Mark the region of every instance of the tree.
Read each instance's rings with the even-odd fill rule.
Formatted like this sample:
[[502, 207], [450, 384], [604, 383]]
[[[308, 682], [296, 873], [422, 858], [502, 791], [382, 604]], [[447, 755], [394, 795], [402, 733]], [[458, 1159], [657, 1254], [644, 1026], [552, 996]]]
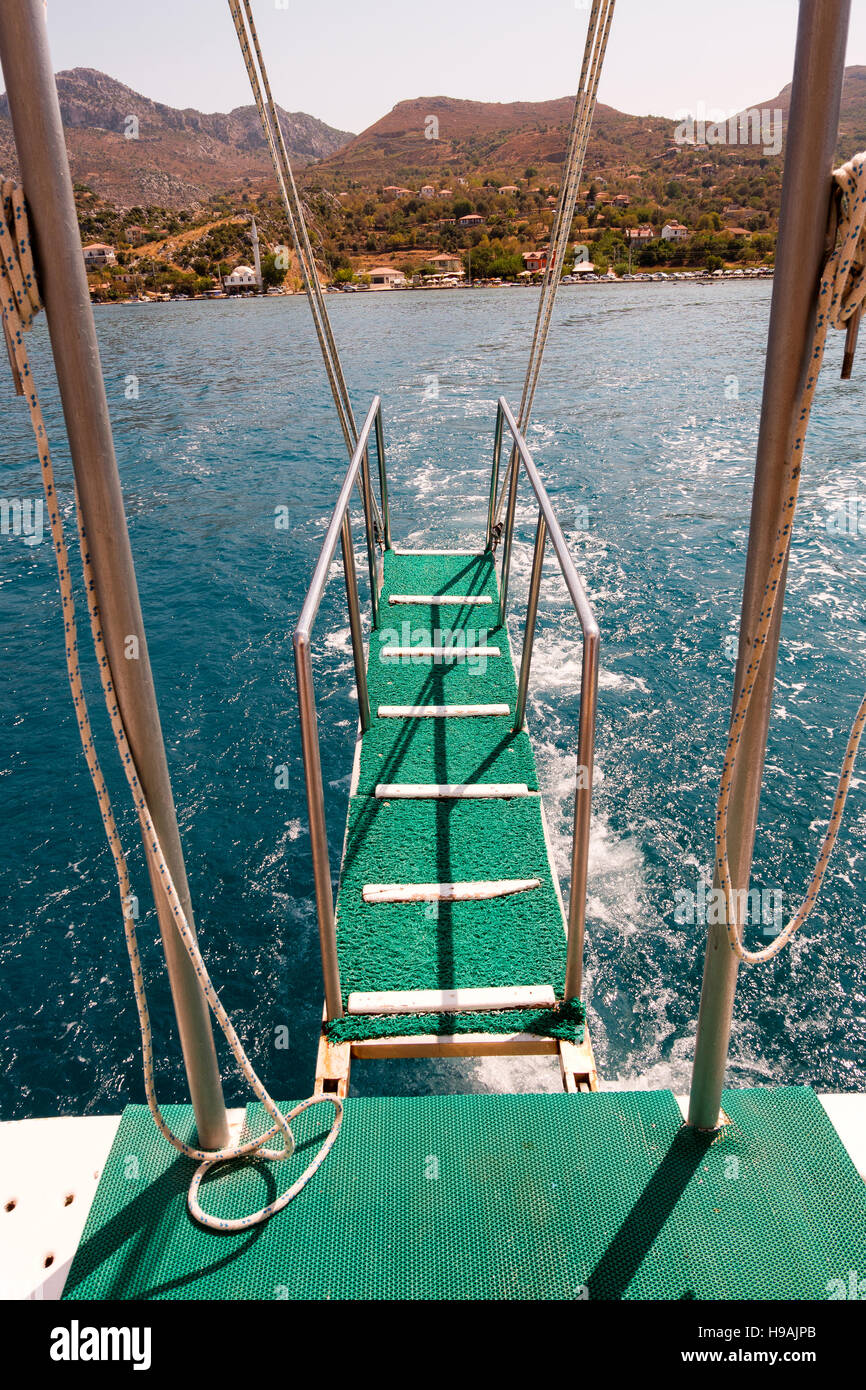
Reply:
[[278, 265], [275, 253], [266, 253], [261, 264], [263, 288], [277, 288], [283, 284], [286, 276], [286, 268]]

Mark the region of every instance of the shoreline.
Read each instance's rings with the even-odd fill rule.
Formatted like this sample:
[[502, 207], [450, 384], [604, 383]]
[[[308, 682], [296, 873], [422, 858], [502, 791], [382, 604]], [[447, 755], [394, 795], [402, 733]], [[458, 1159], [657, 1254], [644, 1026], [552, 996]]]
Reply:
[[[617, 278], [602, 276], [594, 278], [560, 282], [560, 287], [567, 289], [593, 289], [602, 286], [647, 285], [715, 285], [732, 282], [736, 283], [772, 281], [774, 274], [772, 267], [758, 271], [728, 271], [705, 274], [643, 274]], [[508, 289], [517, 290], [541, 289], [540, 282], [532, 284], [516, 281], [487, 282], [479, 281], [471, 284], [444, 286], [408, 286], [373, 289], [359, 286], [348, 289], [323, 286], [323, 292], [329, 294], [359, 294], [370, 295], [445, 292], [465, 292]], [[241, 301], [246, 302], [282, 298], [306, 297], [304, 290], [278, 292], [274, 294], [231, 294], [109, 300], [91, 300], [93, 308], [143, 305]]]

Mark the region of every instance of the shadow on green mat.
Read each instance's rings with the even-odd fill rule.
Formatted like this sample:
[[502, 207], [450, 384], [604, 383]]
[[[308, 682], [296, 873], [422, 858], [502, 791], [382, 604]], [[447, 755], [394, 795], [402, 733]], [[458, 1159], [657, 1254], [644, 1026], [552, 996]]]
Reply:
[[[123, 1248], [123, 1259], [113, 1278], [112, 1299], [122, 1299], [130, 1292], [133, 1297], [141, 1299], [156, 1298], [195, 1284], [205, 1275], [227, 1268], [250, 1250], [262, 1234], [262, 1227], [253, 1227], [241, 1244], [237, 1244], [237, 1233], [211, 1232], [214, 1240], [221, 1243], [228, 1237], [234, 1238], [233, 1247], [207, 1265], [186, 1275], [142, 1289], [135, 1280], [144, 1252], [152, 1252], [154, 1244], [167, 1240], [174, 1227], [178, 1196], [185, 1195], [197, 1164], [180, 1156], [166, 1171], [128, 1204], [122, 1207], [88, 1240], [79, 1247], [75, 1260], [75, 1286], [85, 1281], [108, 1259]], [[277, 1196], [277, 1192], [273, 1177], [262, 1165], [262, 1175], [268, 1187], [268, 1202]], [[70, 1282], [65, 1291], [65, 1297], [72, 1296], [74, 1289]], [[191, 1223], [193, 1219], [186, 1214], [185, 1219]]]
[[[585, 1282], [589, 1299], [623, 1300], [630, 1284], [669, 1218], [673, 1214], [701, 1163], [717, 1137], [713, 1134], [702, 1134], [684, 1125], [674, 1138], [662, 1160]], [[695, 1297], [691, 1290], [682, 1292], [681, 1298]]]
[[[122, 1259], [112, 1275], [111, 1299], [119, 1300], [128, 1297], [144, 1300], [162, 1298], [172, 1294], [182, 1298], [184, 1289], [192, 1291], [201, 1280], [241, 1262], [265, 1233], [265, 1225], [259, 1225], [242, 1234], [236, 1231], [202, 1231], [185, 1209], [187, 1192], [197, 1164], [179, 1155], [160, 1176], [148, 1184], [145, 1190], [122, 1207], [79, 1246], [72, 1275], [64, 1291], [64, 1298], [74, 1297], [75, 1290], [122, 1249]], [[141, 1288], [140, 1271], [145, 1256], [152, 1262], [154, 1249], [178, 1239], [178, 1207], [182, 1200], [184, 1211], [179, 1220], [215, 1242], [214, 1249], [224, 1253], [181, 1276]], [[246, 1169], [264, 1184], [265, 1192], [249, 1210], [269, 1204], [280, 1194], [274, 1175], [278, 1170], [254, 1158], [230, 1164], [233, 1180]], [[203, 1180], [199, 1194], [203, 1209], [208, 1210], [208, 1187], [213, 1185], [227, 1169], [217, 1169]], [[297, 1142], [295, 1152], [299, 1156], [320, 1146], [322, 1136], [315, 1134]]]

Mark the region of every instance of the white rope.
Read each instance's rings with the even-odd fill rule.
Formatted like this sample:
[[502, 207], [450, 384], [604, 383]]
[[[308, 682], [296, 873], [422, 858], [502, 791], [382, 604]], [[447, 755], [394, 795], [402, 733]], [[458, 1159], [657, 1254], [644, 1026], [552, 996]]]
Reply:
[[[562, 181], [552, 226], [547, 259], [518, 415], [518, 426], [524, 437], [528, 426], [570, 235], [590, 131], [596, 105], [597, 93], [615, 7], [615, 0], [592, 0], [582, 64], [574, 106]], [[494, 511], [494, 523], [498, 522], [509, 483], [517, 468], [517, 450], [515, 444]]]
[[[40, 306], [26, 211], [22, 190], [8, 181], [3, 184], [0, 217], [0, 296], [5, 334], [18, 387], [26, 397], [37, 445], [59, 579], [64, 621], [66, 665], [80, 737], [117, 875], [124, 915], [124, 929], [141, 1032], [146, 1099], [158, 1129], [180, 1154], [199, 1162], [188, 1192], [188, 1209], [195, 1220], [212, 1230], [239, 1231], [261, 1222], [286, 1206], [314, 1175], [335, 1142], [342, 1119], [342, 1100], [331, 1094], [311, 1097], [284, 1115], [261, 1083], [213, 986], [191, 926], [183, 910], [142, 789], [118, 705], [102, 631], [99, 606], [76, 486], [75, 499], [79, 540], [92, 636], [112, 730], [140, 822], [146, 854], [155, 868], [180, 935], [210, 1007], [247, 1082], [275, 1124], [252, 1141], [211, 1151], [191, 1146], [172, 1133], [161, 1114], [155, 1091], [151, 1027], [134, 920], [130, 911], [132, 896], [127, 864], [95, 746], [81, 678], [69, 557], [56, 495], [56, 487], [43, 416], [33, 381], [23, 336]], [[286, 1192], [261, 1210], [237, 1219], [220, 1219], [204, 1212], [197, 1197], [203, 1177], [218, 1163], [255, 1156], [280, 1162], [292, 1156], [295, 1143], [289, 1122], [309, 1107], [328, 1101], [336, 1110], [333, 1126], [314, 1160]], [[282, 1149], [265, 1147], [278, 1133], [282, 1139]]]
[[770, 960], [784, 947], [814, 908], [839, 829], [857, 752], [866, 722], [866, 695], [861, 702], [848, 741], [829, 822], [810, 883], [800, 907], [776, 939], [763, 950], [749, 951], [743, 946], [731, 884], [727, 844], [728, 812], [740, 740], [761, 666], [790, 548], [808, 423], [830, 325], [842, 329], [861, 310], [866, 295], [866, 151], [835, 171], [836, 195], [841, 202], [837, 245], [823, 268], [819, 289], [816, 322], [808, 371], [801, 395], [800, 412], [785, 474], [786, 494], [753, 645], [753, 650], [734, 703], [720, 787], [716, 820], [716, 871], [725, 896], [727, 932], [731, 948], [740, 959], [753, 964]]
[[[227, 0], [230, 10], [284, 207], [335, 405], [349, 455], [353, 455], [358, 435], [350, 398], [319, 279], [308, 231], [253, 18], [250, 0]], [[370, 501], [377, 541], [384, 537], [384, 528], [376, 499], [370, 486]], [[367, 487], [367, 468], [358, 473], [358, 487], [363, 499]]]

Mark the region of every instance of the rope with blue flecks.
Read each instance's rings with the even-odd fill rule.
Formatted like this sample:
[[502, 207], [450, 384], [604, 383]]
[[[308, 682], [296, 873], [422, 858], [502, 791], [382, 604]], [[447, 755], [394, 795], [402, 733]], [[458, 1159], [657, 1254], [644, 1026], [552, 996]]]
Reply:
[[862, 152], [833, 173], [840, 205], [838, 243], [823, 268], [820, 282], [814, 336], [793, 444], [786, 467], [786, 494], [751, 654], [734, 704], [719, 793], [716, 820], [716, 874], [726, 902], [726, 927], [731, 948], [740, 959], [753, 964], [773, 959], [799, 929], [814, 908], [836, 839], [866, 718], [866, 695], [860, 705], [848, 741], [831, 814], [811, 881], [799, 909], [772, 943], [762, 950], [748, 951], [743, 944], [731, 882], [727, 848], [728, 811], [740, 740], [765, 651], [790, 547], [809, 417], [824, 354], [829, 327], [844, 328], [866, 302], [866, 152]]
[[[141, 787], [118, 704], [104, 639], [89, 552], [76, 487], [75, 504], [91, 631], [112, 730], [141, 826], [146, 853], [156, 869], [179, 934], [197, 974], [205, 997], [248, 1084], [274, 1122], [273, 1126], [252, 1141], [211, 1151], [191, 1146], [172, 1133], [161, 1114], [155, 1091], [151, 1025], [131, 904], [133, 898], [127, 864], [103, 774], [97, 756], [81, 678], [70, 566], [43, 417], [23, 339], [40, 304], [24, 198], [21, 189], [7, 180], [0, 196], [0, 305], [17, 388], [26, 398], [38, 451], [61, 592], [67, 670], [80, 737], [117, 875], [123, 909], [124, 925], [142, 1041], [144, 1079], [147, 1102], [159, 1131], [178, 1152], [200, 1163], [191, 1181], [187, 1204], [192, 1217], [207, 1228], [223, 1231], [243, 1231], [283, 1209], [312, 1178], [335, 1142], [342, 1119], [342, 1100], [331, 1094], [311, 1097], [283, 1115], [255, 1072], [210, 979], [193, 930], [183, 910]], [[204, 1212], [197, 1198], [203, 1177], [218, 1163], [253, 1157], [280, 1161], [291, 1157], [295, 1146], [290, 1121], [310, 1107], [328, 1101], [335, 1107], [336, 1116], [328, 1136], [312, 1162], [286, 1192], [262, 1209], [242, 1218], [220, 1219]], [[279, 1133], [284, 1147], [276, 1150], [265, 1147]]]

